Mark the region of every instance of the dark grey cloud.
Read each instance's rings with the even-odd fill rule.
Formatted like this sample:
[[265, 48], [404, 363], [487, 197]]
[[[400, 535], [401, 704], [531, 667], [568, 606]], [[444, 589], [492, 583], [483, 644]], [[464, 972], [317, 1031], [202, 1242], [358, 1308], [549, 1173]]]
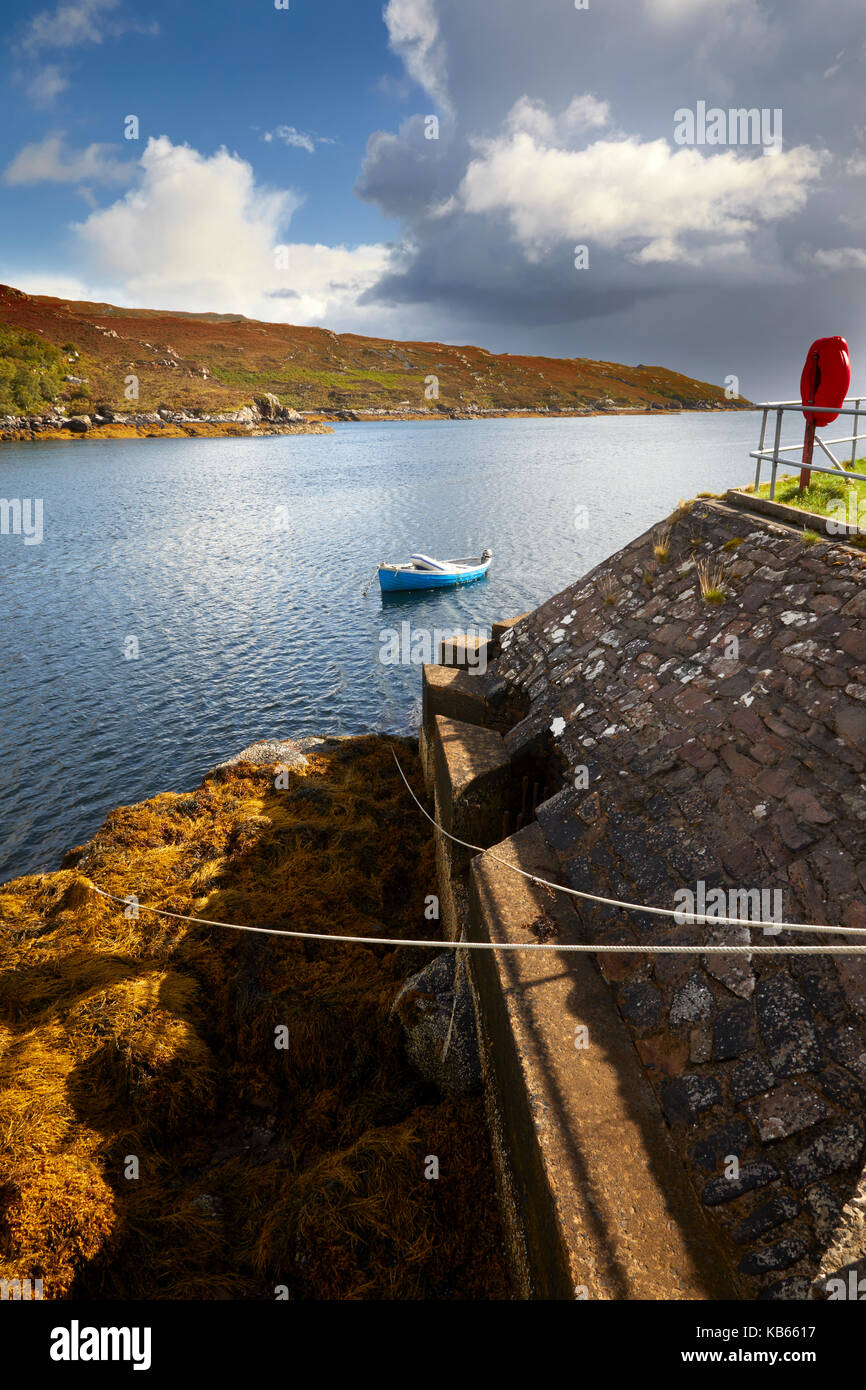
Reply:
[[[866, 103], [862, 94], [863, 0], [835, 0], [830, 8], [801, 0], [592, 0], [586, 12], [559, 0], [391, 0], [401, 10], [402, 33], [420, 35], [414, 48], [404, 43], [418, 114], [395, 131], [373, 134], [356, 191], [404, 226], [405, 244], [384, 278], [364, 297], [368, 304], [412, 306], [443, 335], [478, 341], [494, 350], [539, 351], [661, 362], [716, 380], [734, 371], [748, 395], [774, 395], [795, 390], [801, 358], [813, 336], [845, 332], [857, 357], [866, 357], [866, 332], [860, 323], [866, 272], [856, 267], [866, 244], [861, 215], [866, 184]], [[752, 148], [700, 147], [688, 159], [674, 141], [676, 111], [712, 106], [780, 109], [784, 147], [777, 157]], [[424, 140], [424, 114], [441, 114], [440, 139]], [[589, 245], [589, 269], [576, 271], [573, 259], [576, 243]], [[592, 114], [606, 104], [606, 121]]]

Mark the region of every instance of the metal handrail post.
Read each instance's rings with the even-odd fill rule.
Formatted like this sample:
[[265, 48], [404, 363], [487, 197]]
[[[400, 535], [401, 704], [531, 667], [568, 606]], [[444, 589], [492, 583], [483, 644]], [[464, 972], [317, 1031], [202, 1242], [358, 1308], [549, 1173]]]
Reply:
[[851, 454], [851, 471], [855, 471], [853, 466], [856, 460], [859, 426], [859, 418], [861, 402], [862, 398], [856, 398], [855, 403], [855, 410], [853, 428], [853, 434]]
[[[762, 422], [759, 446], [759, 453], [763, 451], [765, 442], [766, 430], [769, 412], [766, 406], [763, 411]], [[756, 495], [759, 489], [762, 460], [759, 456], [757, 463], [755, 478], [754, 491]]]
[[776, 426], [775, 433], [772, 470], [770, 488], [770, 500], [774, 499], [775, 493], [776, 478], [779, 461], [779, 448], [781, 436], [783, 412], [784, 407], [780, 407], [777, 411], [776, 416]]

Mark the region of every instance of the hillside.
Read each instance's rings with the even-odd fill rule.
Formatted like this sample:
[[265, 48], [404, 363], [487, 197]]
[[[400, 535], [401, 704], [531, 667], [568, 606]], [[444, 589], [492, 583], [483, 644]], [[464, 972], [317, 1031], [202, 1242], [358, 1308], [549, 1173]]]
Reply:
[[[332, 418], [347, 411], [398, 415], [506, 413], [514, 411], [585, 413], [598, 410], [715, 409], [748, 408], [749, 402], [727, 400], [722, 389], [655, 366], [629, 366], [580, 358], [562, 359], [492, 354], [481, 348], [426, 342], [401, 342], [336, 333], [326, 329], [259, 322], [239, 315], [195, 314], [134, 309], [30, 295], [0, 285], [0, 415], [23, 415], [37, 409], [39, 370], [46, 374], [46, 400], [56, 382], [56, 347], [62, 351], [66, 369], [59, 396], [51, 396], [69, 414], [104, 413], [99, 410], [154, 412], [161, 408], [194, 413], [237, 410], [263, 394], [272, 393], [284, 407]], [[35, 353], [41, 363], [22, 378], [19, 361], [9, 366], [10, 341], [18, 338], [17, 355]], [[139, 395], [134, 405], [125, 393], [125, 382], [137, 377]]]

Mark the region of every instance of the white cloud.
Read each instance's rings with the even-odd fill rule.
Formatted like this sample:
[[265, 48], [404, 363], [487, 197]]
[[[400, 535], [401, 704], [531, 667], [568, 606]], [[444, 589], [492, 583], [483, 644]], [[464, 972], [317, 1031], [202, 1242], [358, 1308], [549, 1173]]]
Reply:
[[144, 34], [159, 33], [156, 23], [146, 25], [129, 16], [116, 15], [121, 0], [67, 0], [54, 8], [40, 11], [28, 22], [15, 48], [16, 55], [23, 60], [23, 69], [16, 76], [24, 83], [30, 100], [36, 107], [50, 107], [57, 96], [69, 86], [68, 75], [58, 63], [44, 63], [43, 55], [55, 48], [64, 52], [90, 44], [101, 44], [106, 37], [112, 38], [131, 30]]
[[11, 267], [8, 269], [4, 268], [4, 278], [12, 285], [31, 295], [52, 297], [72, 302], [106, 302], [110, 300], [110, 295], [105, 288], [72, 275], [22, 267]]
[[524, 95], [512, 106], [503, 123], [503, 129], [513, 135], [524, 133], [548, 144], [563, 141], [584, 130], [603, 127], [610, 123], [611, 115], [609, 103], [597, 99], [590, 93], [575, 98], [562, 113], [554, 116], [544, 102], [532, 99]]
[[27, 94], [33, 105], [39, 108], [47, 108], [53, 104], [57, 96], [69, 86], [68, 80], [56, 64], [47, 64], [36, 72], [35, 76], [27, 83]]
[[738, 25], [743, 33], [765, 28], [767, 21], [758, 0], [644, 0], [646, 10], [651, 19], [662, 25], [673, 27], [687, 25], [721, 29]]
[[560, 118], [560, 128], [567, 132], [576, 132], [584, 129], [605, 127], [610, 121], [610, 104], [606, 101], [599, 100], [591, 94], [585, 94], [573, 100]]
[[279, 125], [272, 131], [266, 131], [262, 137], [264, 141], [270, 143], [277, 140], [291, 147], [303, 149], [310, 153], [314, 153], [316, 145], [327, 144], [335, 144], [334, 140], [328, 137], [322, 137], [306, 132], [301, 131], [290, 125]]
[[833, 271], [854, 270], [866, 270], [866, 250], [851, 247], [823, 250], [817, 250], [814, 256], [814, 262], [822, 268]]
[[63, 3], [51, 10], [43, 10], [36, 14], [28, 24], [21, 40], [21, 47], [40, 53], [48, 48], [67, 48], [89, 43], [101, 43], [103, 35], [98, 21], [105, 15], [118, 7], [119, 0], [72, 0], [72, 3]]
[[410, 94], [409, 83], [405, 80], [386, 73], [381, 75], [372, 85], [372, 90], [387, 99], [402, 102], [407, 101]]
[[118, 160], [114, 152], [118, 146], [94, 143], [81, 150], [72, 150], [65, 147], [62, 135], [51, 135], [40, 141], [23, 146], [4, 172], [3, 181], [10, 185], [34, 184], [42, 182], [65, 183], [77, 183], [88, 180], [101, 183], [128, 182], [135, 167], [134, 163]]
[[[659, 53], [654, 62], [667, 65], [671, 86], [676, 87], [698, 78], [703, 89], [733, 97], [741, 89], [745, 73], [752, 63], [765, 64], [783, 48], [787, 37], [784, 19], [774, 15], [757, 0], [643, 0], [643, 7], [650, 26], [650, 43], [654, 48], [660, 43], [671, 48], [671, 55]], [[679, 65], [673, 52], [679, 48]]]
[[564, 239], [585, 240], [610, 250], [641, 241], [633, 255], [640, 261], [700, 260], [702, 240], [706, 255], [716, 257], [725, 243], [739, 243], [762, 223], [778, 220], [802, 209], [820, 172], [824, 157], [806, 147], [797, 147], [770, 160], [731, 150], [708, 154], [693, 148], [672, 149], [665, 140], [643, 141], [633, 136], [601, 139], [580, 150], [567, 148], [562, 137], [563, 117], [546, 116], [543, 108], [533, 104], [528, 129], [516, 127], [513, 109], [500, 136], [483, 143], [480, 155], [469, 164], [458, 192], [459, 202], [470, 213], [505, 213], [528, 259], [534, 260]]
[[410, 76], [448, 113], [451, 109], [447, 86], [445, 49], [440, 34], [434, 0], [389, 0], [382, 14], [389, 34], [389, 46], [402, 60]]
[[[296, 191], [267, 189], [256, 184], [251, 165], [222, 148], [211, 157], [162, 137], [150, 140], [142, 156], [140, 184], [108, 208], [94, 213], [74, 229], [100, 280], [112, 286], [107, 297], [147, 307], [201, 311], [236, 312], [263, 319], [307, 323], [359, 322], [363, 316], [355, 310], [356, 300], [380, 278], [389, 264], [390, 251], [383, 245], [350, 247], [286, 243], [290, 219], [303, 200]], [[287, 269], [279, 268], [275, 248], [286, 246]]]

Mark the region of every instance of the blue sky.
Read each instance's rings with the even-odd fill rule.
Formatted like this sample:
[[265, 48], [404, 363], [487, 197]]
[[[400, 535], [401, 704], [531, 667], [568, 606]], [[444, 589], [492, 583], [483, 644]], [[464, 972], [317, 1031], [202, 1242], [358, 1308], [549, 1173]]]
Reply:
[[[291, 0], [287, 11], [266, 0], [217, 0], [207, 5], [144, 0], [66, 0], [58, 5], [23, 4], [12, 24], [0, 91], [0, 278], [26, 290], [159, 308], [220, 311], [385, 336], [479, 343], [493, 350], [661, 363], [719, 382], [733, 373], [751, 397], [794, 393], [802, 359], [812, 338], [842, 332], [852, 344], [855, 369], [866, 348], [863, 308], [866, 283], [866, 102], [863, 95], [864, 27], [861, 0], [656, 0], [499, 0]], [[753, 108], [779, 127], [774, 148], [749, 125], [680, 142], [681, 113]], [[139, 140], [123, 138], [128, 115], [139, 117]], [[575, 246], [588, 247], [588, 264], [576, 269]]]
[[[21, 146], [62, 130], [70, 147], [113, 143], [120, 158], [134, 158], [150, 136], [164, 136], [211, 155], [222, 145], [251, 162], [261, 183], [301, 190], [306, 200], [292, 219], [293, 237], [331, 243], [390, 237], [396, 224], [352, 193], [370, 130], [395, 123], [406, 108], [411, 84], [398, 57], [389, 51], [381, 4], [362, 0], [325, 6], [315, 0], [293, 0], [288, 11], [276, 11], [272, 4], [219, 0], [191, 5], [145, 0], [143, 5], [60, 5], [59, 11], [92, 8], [92, 28], [100, 37], [53, 50], [41, 42], [37, 61], [19, 50], [34, 18], [52, 12], [39, 5], [23, 6], [11, 32], [18, 45], [6, 58], [6, 81], [0, 95], [3, 165], [7, 165]], [[36, 271], [75, 272], [74, 250], [57, 243], [67, 224], [81, 221], [87, 214], [86, 193], [101, 195], [100, 187], [82, 183], [0, 186], [0, 253], [5, 263]], [[68, 86], [51, 101], [27, 99], [27, 86], [34, 76], [57, 64]], [[262, 137], [282, 125], [333, 141], [306, 149]], [[132, 112], [140, 117], [139, 145], [124, 141], [124, 118]]]

